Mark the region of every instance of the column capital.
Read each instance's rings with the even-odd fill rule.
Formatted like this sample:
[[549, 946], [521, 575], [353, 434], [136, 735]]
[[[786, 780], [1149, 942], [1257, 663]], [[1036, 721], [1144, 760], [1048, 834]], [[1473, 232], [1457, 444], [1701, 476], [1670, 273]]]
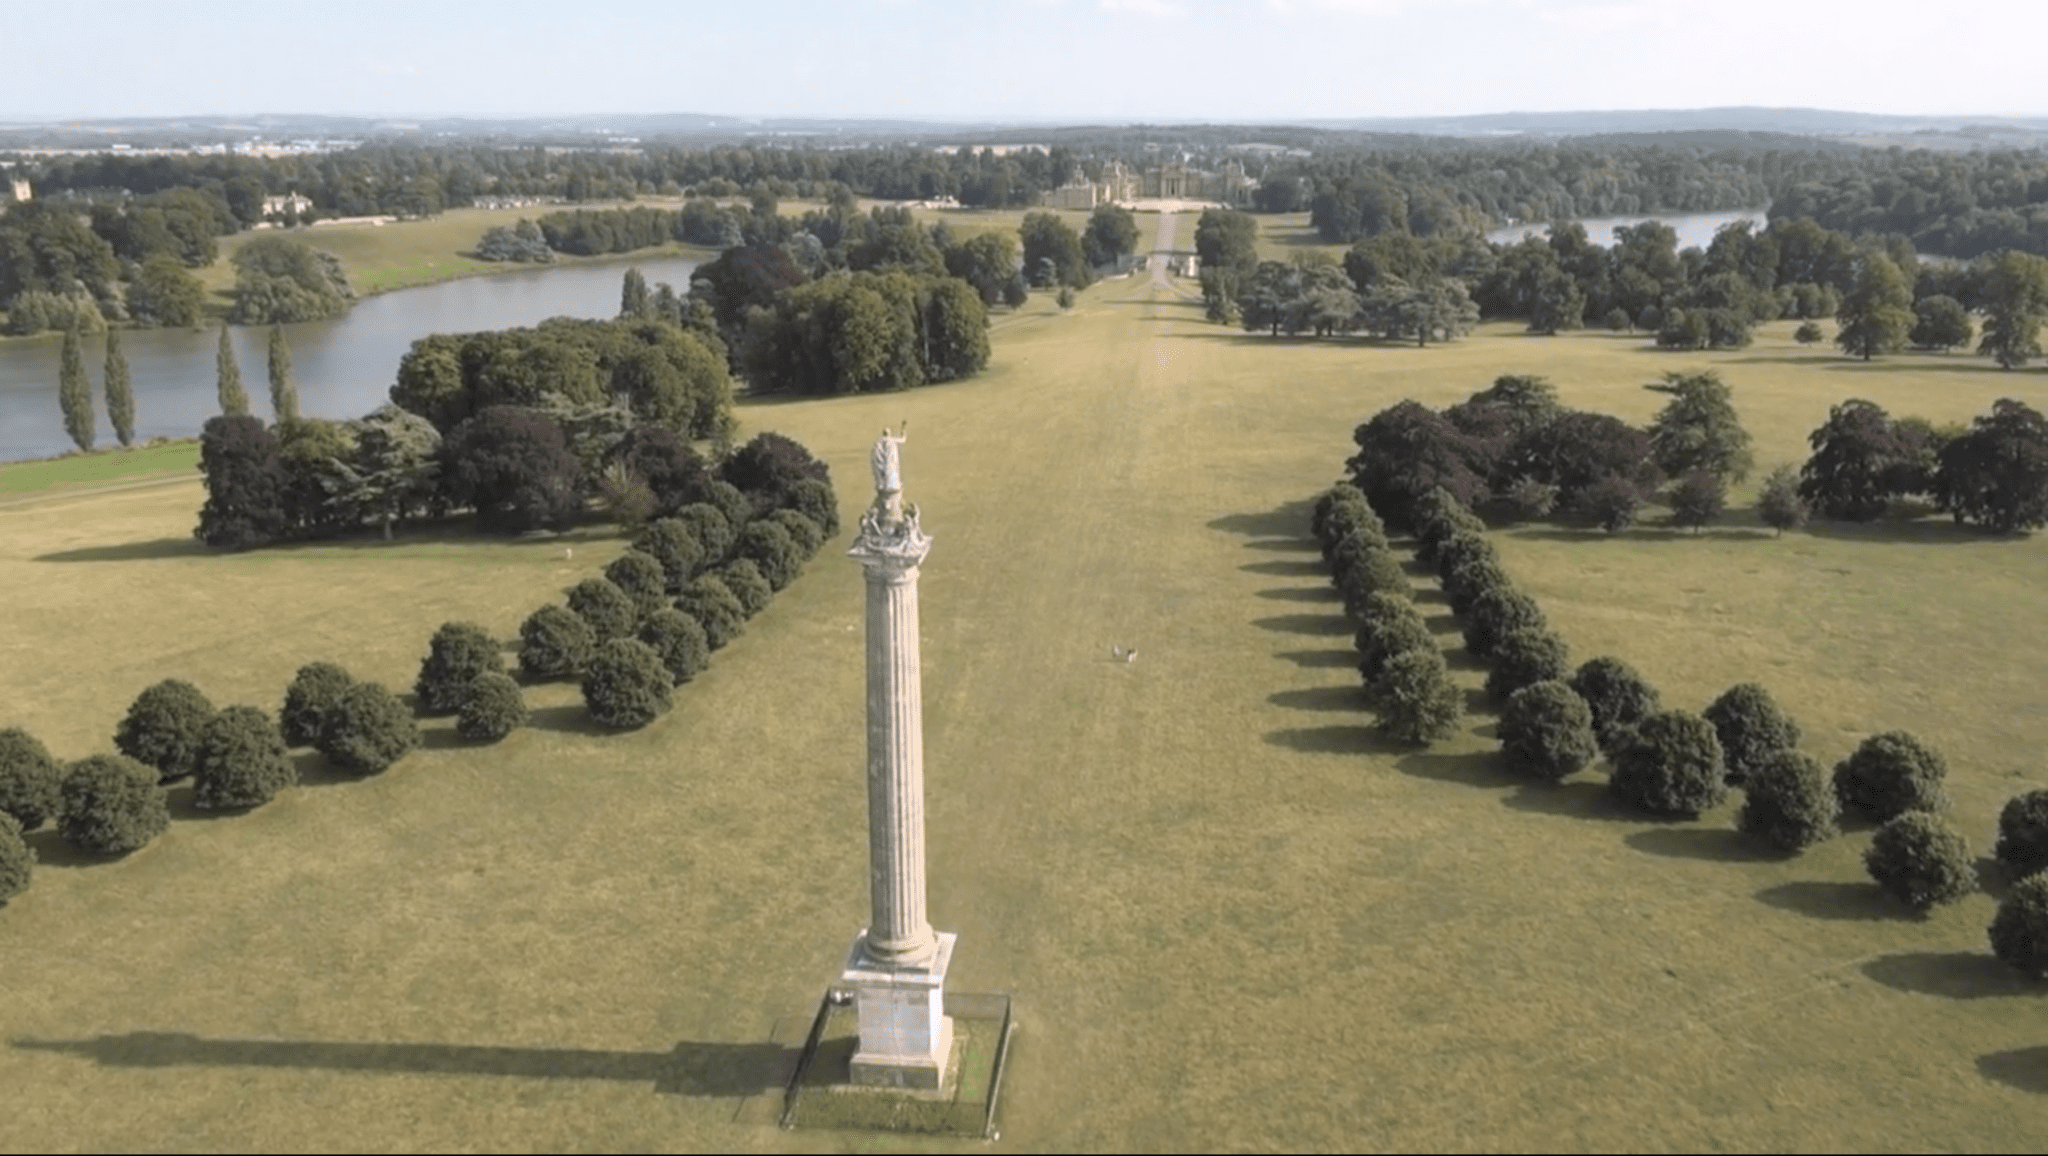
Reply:
[[866, 568], [871, 579], [904, 580], [913, 575], [929, 551], [931, 540], [919, 527], [917, 510], [913, 505], [904, 516], [885, 521], [882, 511], [872, 508], [862, 515], [858, 532], [847, 554]]

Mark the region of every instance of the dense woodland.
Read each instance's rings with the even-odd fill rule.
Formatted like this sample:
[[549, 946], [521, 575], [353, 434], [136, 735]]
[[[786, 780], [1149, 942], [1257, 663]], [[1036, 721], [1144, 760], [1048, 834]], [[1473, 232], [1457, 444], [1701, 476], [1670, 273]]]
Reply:
[[[428, 216], [450, 207], [519, 198], [570, 204], [479, 240], [480, 256], [544, 262], [555, 255], [627, 252], [675, 239], [719, 248], [785, 246], [809, 277], [825, 267], [871, 272], [886, 263], [949, 273], [946, 237], [929, 246], [941, 256], [883, 252], [908, 232], [851, 211], [852, 199], [956, 199], [965, 206], [1027, 206], [1078, 170], [1093, 178], [1114, 161], [1141, 168], [1172, 156], [1208, 168], [1238, 158], [1258, 180], [1255, 210], [1308, 213], [1324, 240], [1380, 247], [1354, 253], [1344, 284], [1325, 271], [1287, 272], [1233, 262], [1235, 281], [1211, 290], [1212, 305], [1277, 331], [1367, 331], [1387, 337], [1453, 336], [1468, 312], [1444, 279], [1454, 280], [1484, 315], [1526, 317], [1539, 332], [1599, 323], [1652, 329], [1680, 347], [1740, 345], [1750, 322], [1776, 316], [1830, 317], [1861, 275], [1856, 253], [1883, 250], [1916, 301], [1942, 295], [1977, 311], [1988, 265], [1925, 277], [1917, 253], [1976, 260], [2006, 251], [2048, 255], [2048, 155], [2038, 151], [1878, 152], [1821, 140], [1757, 134], [1675, 134], [1496, 142], [1240, 130], [1240, 135], [1131, 128], [1047, 135], [1061, 143], [1007, 150], [891, 143], [859, 147], [658, 145], [579, 150], [534, 146], [367, 144], [351, 150], [287, 157], [98, 155], [17, 160], [9, 170], [32, 179], [38, 197], [0, 213], [0, 301], [6, 333], [121, 323], [179, 325], [196, 322], [205, 302], [191, 271], [217, 259], [216, 238], [263, 222], [265, 197], [294, 191], [312, 200], [311, 218], [373, 214]], [[1672, 253], [1654, 228], [1614, 242], [1560, 230], [1548, 242], [1490, 245], [1482, 232], [1497, 222], [1768, 206], [1772, 222], [1759, 251], [1750, 235], [1695, 253]], [[342, 270], [313, 251], [275, 248], [238, 274], [232, 317], [251, 323], [333, 315], [350, 297]], [[584, 209], [578, 202], [682, 194], [684, 208]], [[829, 202], [799, 218], [778, 215], [778, 199], [798, 196]], [[1043, 245], [1024, 255], [1023, 279], [1042, 282]], [[1055, 254], [1055, 283], [1078, 284], [1075, 259]], [[1280, 303], [1290, 295], [1320, 299], [1307, 311]]]

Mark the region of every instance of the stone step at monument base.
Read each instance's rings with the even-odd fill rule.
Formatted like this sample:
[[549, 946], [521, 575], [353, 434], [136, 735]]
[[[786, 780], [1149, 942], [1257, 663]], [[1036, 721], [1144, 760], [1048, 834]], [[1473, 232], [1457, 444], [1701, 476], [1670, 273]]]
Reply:
[[945, 1011], [944, 983], [958, 936], [951, 933], [936, 933], [936, 947], [926, 959], [911, 964], [875, 960], [869, 953], [866, 928], [855, 940], [840, 979], [840, 989], [851, 994], [859, 1025], [859, 1047], [852, 1061], [851, 1078], [857, 1084], [888, 1087], [942, 1089], [952, 1045], [953, 1026]]
[[948, 992], [947, 1010], [955, 1028], [943, 1087], [933, 1090], [853, 1084], [850, 1064], [858, 1046], [857, 1009], [836, 989], [822, 1000], [786, 1095], [780, 1122], [784, 1128], [830, 1129], [993, 1138], [998, 1125], [997, 1108], [1014, 1027], [1008, 994]]

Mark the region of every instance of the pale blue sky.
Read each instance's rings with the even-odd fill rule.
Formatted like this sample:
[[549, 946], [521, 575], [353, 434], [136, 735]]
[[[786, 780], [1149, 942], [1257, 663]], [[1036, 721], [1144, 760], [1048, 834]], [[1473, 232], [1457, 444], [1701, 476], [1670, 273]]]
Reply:
[[2048, 45], [2048, 1], [1977, 0], [1951, 8], [1921, 0], [1710, 0], [1696, 4], [1519, 0], [668, 0], [657, 2], [252, 4], [0, 1], [0, 120], [271, 112], [438, 116], [654, 112], [1046, 122], [1260, 120], [1736, 105], [1799, 106], [1877, 112], [2048, 116], [2048, 85], [2037, 62]]

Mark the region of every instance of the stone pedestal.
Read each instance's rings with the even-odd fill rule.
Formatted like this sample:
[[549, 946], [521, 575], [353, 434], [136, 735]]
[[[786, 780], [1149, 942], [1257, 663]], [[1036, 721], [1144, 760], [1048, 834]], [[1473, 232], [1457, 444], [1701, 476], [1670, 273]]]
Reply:
[[878, 961], [869, 954], [866, 931], [854, 942], [840, 985], [854, 996], [858, 1015], [859, 1041], [849, 1069], [853, 1084], [928, 1090], [942, 1089], [952, 1053], [953, 1023], [944, 1013], [944, 984], [956, 937], [951, 933], [937, 933], [935, 949], [921, 966]]

